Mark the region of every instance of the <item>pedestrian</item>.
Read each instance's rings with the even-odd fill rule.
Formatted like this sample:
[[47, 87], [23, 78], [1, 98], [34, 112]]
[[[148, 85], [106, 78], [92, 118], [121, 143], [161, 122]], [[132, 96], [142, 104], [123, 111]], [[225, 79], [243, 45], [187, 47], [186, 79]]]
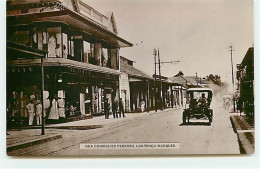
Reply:
[[41, 100], [37, 100], [36, 105], [36, 117], [37, 125], [41, 125], [42, 123], [42, 105], [40, 101]]
[[114, 99], [114, 101], [112, 103], [112, 108], [113, 116], [114, 118], [118, 118], [118, 103], [116, 99]]
[[144, 112], [145, 108], [145, 103], [143, 99], [141, 99], [141, 103], [140, 104], [141, 108], [141, 112]]
[[34, 115], [34, 107], [33, 100], [30, 100], [30, 103], [25, 107], [28, 109], [29, 117], [29, 125], [33, 125]]
[[239, 110], [240, 114], [241, 117], [241, 113], [243, 110], [243, 102], [241, 98], [239, 97], [238, 96], [237, 103], [237, 110]]
[[51, 107], [48, 118], [50, 122], [51, 121], [52, 123], [56, 123], [59, 119], [58, 108], [58, 104], [57, 100], [58, 100], [57, 96], [55, 95], [52, 101]]
[[75, 113], [76, 107], [75, 107], [72, 105], [70, 105], [69, 111], [70, 117], [76, 116], [75, 115]]
[[104, 105], [104, 109], [105, 119], [109, 119], [109, 115], [110, 105], [107, 98], [105, 98]]
[[230, 98], [228, 96], [225, 100], [225, 110], [229, 111], [230, 107]]
[[124, 118], [125, 117], [124, 112], [124, 107], [123, 102], [121, 97], [119, 100], [119, 115], [121, 119], [121, 112]]

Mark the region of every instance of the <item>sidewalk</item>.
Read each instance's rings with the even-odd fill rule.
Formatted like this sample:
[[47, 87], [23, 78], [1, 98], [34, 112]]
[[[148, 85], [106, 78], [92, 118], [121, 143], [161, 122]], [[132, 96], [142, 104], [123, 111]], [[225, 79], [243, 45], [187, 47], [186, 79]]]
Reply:
[[246, 115], [244, 114], [240, 115], [236, 113], [230, 113], [230, 119], [235, 133], [237, 133], [239, 143], [240, 147], [241, 154], [250, 154], [254, 153], [255, 149], [255, 138], [254, 123], [250, 121]]
[[113, 115], [111, 115], [110, 114], [109, 119], [105, 119], [104, 115], [100, 116], [93, 117], [92, 119], [82, 120], [70, 122], [62, 123], [58, 124], [54, 124], [46, 125], [45, 128], [60, 129], [77, 129], [92, 128], [90, 127], [96, 128], [100, 128], [105, 126], [109, 124], [116, 123], [120, 123], [125, 121], [137, 119], [144, 116], [149, 116], [153, 114], [157, 114], [161, 112], [171, 111], [179, 108], [167, 108], [169, 109], [161, 110], [156, 111], [158, 112], [153, 111], [140, 113], [125, 113], [125, 117], [117, 118], [113, 118]]
[[84, 130], [100, 128], [108, 126], [115, 125], [128, 121], [132, 121], [137, 120], [141, 118], [147, 117], [154, 114], [159, 114], [162, 112], [166, 112], [175, 110], [180, 108], [167, 108], [169, 109], [148, 112], [138, 113], [125, 113], [125, 117], [119, 118], [114, 118], [111, 114], [107, 120], [104, 116], [98, 116], [91, 119], [82, 120], [76, 121], [57, 124], [51, 124], [45, 125], [45, 135], [41, 135], [41, 126], [35, 126], [31, 127], [32, 129], [25, 128], [18, 129], [8, 130], [7, 141], [7, 151], [9, 152], [18, 149], [25, 148], [29, 146], [35, 145], [53, 140], [57, 139], [62, 138], [63, 131], [59, 131], [56, 129], [71, 130]]
[[11, 151], [19, 149], [28, 147], [34, 145], [39, 144], [53, 140], [58, 139], [62, 137], [62, 135], [56, 132], [52, 131], [48, 131], [44, 134], [46, 135], [41, 135], [41, 131], [37, 129], [29, 129], [31, 130], [13, 131], [8, 131], [8, 134], [6, 138], [7, 152], [11, 152]]

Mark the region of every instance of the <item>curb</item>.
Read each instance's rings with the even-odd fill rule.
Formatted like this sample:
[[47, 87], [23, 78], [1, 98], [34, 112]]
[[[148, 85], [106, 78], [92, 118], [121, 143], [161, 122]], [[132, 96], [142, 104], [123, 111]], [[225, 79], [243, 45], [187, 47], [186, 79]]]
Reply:
[[241, 154], [250, 154], [254, 153], [255, 149], [255, 148], [251, 143], [245, 134], [245, 132], [241, 132], [239, 131], [244, 131], [241, 127], [237, 122], [235, 118], [235, 116], [230, 116], [231, 125], [232, 125], [234, 131], [237, 135], [240, 151]]
[[30, 141], [26, 141], [21, 143], [15, 144], [8, 146], [7, 147], [7, 153], [18, 149], [25, 148], [30, 146], [39, 144], [54, 140], [61, 138], [62, 138], [62, 135], [60, 134], [54, 134], [56, 135], [49, 136], [44, 138], [36, 139]]
[[104, 126], [102, 125], [90, 125], [86, 126], [59, 126], [51, 127], [53, 126], [47, 127], [44, 128], [46, 129], [60, 129], [75, 130], [87, 130], [92, 129], [101, 128]]

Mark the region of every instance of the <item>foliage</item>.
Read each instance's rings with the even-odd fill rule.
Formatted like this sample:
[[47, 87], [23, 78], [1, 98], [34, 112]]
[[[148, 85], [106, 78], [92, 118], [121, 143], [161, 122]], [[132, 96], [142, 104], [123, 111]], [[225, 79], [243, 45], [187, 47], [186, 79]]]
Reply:
[[221, 78], [219, 75], [215, 75], [211, 74], [205, 78], [207, 78], [207, 81], [211, 82], [219, 86], [221, 86], [222, 85]]

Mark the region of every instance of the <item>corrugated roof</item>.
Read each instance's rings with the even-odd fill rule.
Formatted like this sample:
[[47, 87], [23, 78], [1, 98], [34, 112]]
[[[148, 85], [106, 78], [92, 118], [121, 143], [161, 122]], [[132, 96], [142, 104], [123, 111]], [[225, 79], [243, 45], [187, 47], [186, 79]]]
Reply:
[[175, 77], [169, 77], [169, 80], [173, 81], [175, 83], [179, 83], [184, 85], [188, 84], [186, 85], [197, 85], [197, 79], [196, 81], [197, 77], [195, 76], [179, 76]]
[[197, 85], [197, 77], [195, 76], [184, 76], [184, 77], [187, 81], [193, 85]]
[[148, 75], [141, 71], [126, 63], [128, 62], [121, 60], [120, 63], [120, 71], [126, 73], [131, 76], [135, 77], [144, 78], [152, 80], [154, 79], [152, 78]]

